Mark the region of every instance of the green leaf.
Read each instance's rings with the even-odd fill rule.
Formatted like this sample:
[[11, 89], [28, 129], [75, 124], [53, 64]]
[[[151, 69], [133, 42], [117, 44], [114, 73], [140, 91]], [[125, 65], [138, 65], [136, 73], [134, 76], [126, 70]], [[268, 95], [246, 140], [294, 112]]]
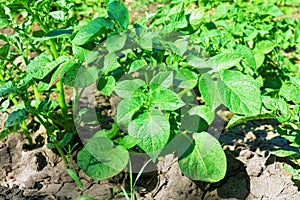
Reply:
[[188, 131], [190, 132], [194, 132], [203, 131], [207, 129], [210, 124], [214, 121], [215, 116], [214, 111], [211, 110], [208, 106], [204, 105], [195, 105], [197, 106], [193, 106], [190, 110], [187, 111], [188, 114], [184, 116], [181, 120], [181, 125], [183, 129]]
[[15, 87], [14, 87], [12, 82], [10, 81], [6, 82], [5, 84], [1, 85], [0, 86], [0, 97], [7, 97], [9, 94], [14, 93], [17, 91]]
[[[217, 85], [217, 81], [214, 81], [209, 73], [205, 73], [203, 74], [202, 74], [199, 80], [199, 90], [201, 94], [201, 96], [204, 100], [206, 104], [210, 107], [213, 112], [217, 107], [221, 105], [222, 103]], [[221, 90], [220, 92], [222, 92]]]
[[143, 59], [136, 60], [131, 63], [130, 68], [128, 74], [129, 72], [129, 74], [139, 70], [140, 69], [147, 66], [148, 65], [145, 59], [141, 58]]
[[73, 44], [78, 45], [82, 45], [87, 43], [106, 32], [108, 30], [112, 30], [114, 26], [114, 24], [109, 20], [102, 17], [98, 17], [90, 22], [90, 23], [80, 29], [72, 41]]
[[222, 53], [215, 56], [210, 59], [215, 65], [215, 71], [220, 71], [222, 69], [228, 69], [232, 67], [237, 65], [241, 60], [242, 59], [242, 55], [238, 53], [234, 52], [224, 52], [226, 53]]
[[4, 129], [0, 131], [0, 141], [7, 137], [9, 135], [13, 133], [14, 133], [14, 132], [7, 130], [9, 129], [4, 128]]
[[137, 145], [147, 153], [154, 162], [160, 153], [167, 143], [169, 138], [170, 132], [170, 125], [165, 115], [161, 111], [157, 110], [151, 110], [153, 111], [143, 113], [129, 123], [128, 132], [131, 137], [136, 141]]
[[78, 73], [81, 66], [79, 64], [75, 64], [71, 66], [68, 70], [65, 75], [64, 82], [65, 85], [69, 86], [74, 87], [74, 85], [77, 80], [76, 78]]
[[114, 77], [112, 76], [101, 76], [101, 77], [97, 84], [97, 89], [103, 94], [107, 96], [110, 96], [111, 94], [114, 90], [116, 82]]
[[280, 9], [280, 8], [274, 5], [273, 5], [269, 7], [267, 11], [267, 14], [273, 16], [274, 17], [278, 17], [284, 14]]
[[205, 59], [194, 56], [189, 56], [188, 59], [188, 64], [196, 68], [203, 69], [211, 69], [212, 65], [212, 63], [210, 63], [207, 61]]
[[66, 17], [64, 12], [62, 11], [53, 11], [49, 12], [49, 15], [55, 19], [61, 21], [65, 21], [65, 19]]
[[67, 172], [75, 182], [81, 189], [83, 189], [83, 185], [80, 179], [75, 171], [71, 169], [66, 169]]
[[117, 111], [116, 120], [118, 125], [121, 126], [123, 125], [128, 126], [128, 125], [132, 118], [135, 113], [143, 106], [143, 101], [139, 98], [135, 97], [131, 97], [133, 98], [124, 99], [118, 104]]
[[184, 5], [185, 4], [181, 3], [177, 5], [176, 5], [169, 10], [167, 17], [169, 20], [170, 21], [169, 24], [171, 28], [175, 28], [180, 29], [184, 28], [188, 26], [188, 22], [185, 16], [184, 11]]
[[299, 152], [297, 152], [289, 150], [277, 149], [279, 150], [273, 150], [272, 149], [271, 154], [273, 154], [279, 157], [286, 157], [297, 156], [298, 153], [299, 155]]
[[58, 28], [60, 29], [55, 29], [51, 31], [50, 31], [43, 36], [45, 38], [69, 38], [71, 35], [73, 31], [72, 29], [66, 29]]
[[164, 72], [160, 72], [153, 77], [150, 82], [150, 84], [151, 84], [155, 85], [154, 84], [165, 87], [166, 88], [170, 88], [173, 83], [173, 72], [171, 71], [166, 71]]
[[202, 21], [205, 14], [204, 10], [205, 11], [203, 8], [200, 8], [192, 10], [191, 14], [189, 18], [189, 21], [191, 25], [194, 29], [198, 29], [200, 26]]
[[99, 54], [98, 51], [92, 51], [81, 47], [76, 45], [73, 46], [73, 51], [76, 58], [77, 58], [81, 61], [86, 61], [84, 62], [90, 63], [94, 61], [98, 58]]
[[292, 101], [296, 104], [300, 104], [300, 86], [293, 84], [286, 84], [284, 85], [280, 88], [280, 90], [279, 95], [283, 96], [287, 101]]
[[9, 59], [7, 57], [10, 49], [10, 45], [8, 44], [6, 44], [0, 47], [0, 59], [4, 60]]
[[284, 169], [286, 170], [293, 175], [292, 179], [296, 181], [299, 181], [300, 179], [300, 170], [298, 169], [296, 169], [290, 165], [286, 164], [284, 164]]
[[113, 20], [117, 22], [119, 25], [125, 29], [126, 29], [129, 24], [129, 13], [127, 9], [123, 3], [118, 1], [114, 1], [110, 3], [109, 3], [107, 7], [108, 16]]
[[234, 127], [238, 125], [252, 120], [256, 120], [271, 119], [276, 119], [276, 115], [275, 115], [271, 113], [262, 113], [264, 114], [259, 114], [255, 115], [247, 116], [234, 115], [230, 120], [227, 125], [226, 128], [227, 129]]
[[76, 65], [76, 62], [72, 60], [68, 60], [70, 61], [67, 61], [59, 66], [58, 68], [53, 74], [51, 78], [51, 80], [49, 86], [50, 87], [54, 85], [58, 80], [63, 79], [66, 73], [75, 65]]
[[78, 200], [97, 200], [97, 199], [87, 196], [82, 196], [77, 199]]
[[156, 88], [156, 86], [150, 85], [150, 88], [154, 87], [157, 89], [152, 90], [150, 94], [150, 102], [153, 106], [157, 106], [164, 110], [173, 111], [178, 109], [184, 106], [185, 104], [178, 96], [176, 93], [169, 89], [162, 87], [160, 87]]
[[272, 41], [268, 40], [265, 40], [258, 42], [255, 49], [257, 50], [255, 51], [264, 52], [262, 53], [267, 54], [271, 52], [276, 46]]
[[78, 72], [78, 74], [75, 80], [76, 81], [75, 84], [77, 87], [86, 87], [93, 83], [95, 83], [98, 79], [98, 75], [99, 73], [97, 68], [95, 67], [81, 67]]
[[248, 67], [249, 67], [255, 71], [256, 71], [256, 62], [253, 54], [250, 48], [246, 46], [242, 45], [237, 45], [236, 50], [237, 53], [241, 54], [244, 58], [245, 61]]
[[28, 113], [26, 109], [27, 108], [24, 108], [16, 110], [12, 112], [11, 112], [7, 119], [5, 123], [5, 127], [7, 128], [8, 127], [13, 127], [20, 124], [20, 123], [28, 118]]
[[139, 95], [140, 94], [136, 94], [140, 91], [139, 89], [146, 86], [146, 84], [143, 80], [139, 79], [136, 79], [132, 80], [125, 80], [117, 83], [116, 88], [115, 86], [115, 91], [118, 96], [122, 98], [127, 98], [131, 97], [135, 94]]
[[194, 145], [189, 148], [178, 160], [179, 166], [183, 174], [193, 180], [196, 180], [208, 182], [217, 182], [225, 177], [227, 167], [226, 158], [225, 154], [219, 142], [212, 136], [209, 133], [203, 132], [199, 133], [194, 133], [193, 136], [194, 141]]
[[260, 91], [260, 86], [253, 78], [249, 77], [238, 71], [232, 71], [226, 70], [221, 73], [218, 82], [218, 88], [223, 92], [219, 92], [222, 100], [226, 107], [227, 107], [232, 111], [242, 115], [254, 115], [259, 114], [261, 109], [262, 103]]
[[187, 112], [191, 115], [196, 115], [202, 118], [209, 124], [210, 124], [214, 121], [215, 117], [214, 111], [213, 113], [209, 108], [210, 107], [208, 107], [204, 105], [197, 105], [195, 106], [194, 106]]
[[142, 36], [138, 42], [138, 43], [142, 49], [149, 50], [147, 51], [152, 51], [153, 45], [153, 39], [156, 35], [154, 34], [156, 33], [148, 32], [146, 34], [142, 35]]
[[105, 73], [103, 74], [108, 74], [108, 73], [113, 71], [120, 67], [120, 65], [118, 61], [118, 56], [114, 53], [107, 53], [109, 54], [105, 55], [104, 60], [104, 68], [101, 70]]
[[256, 67], [257, 69], [262, 66], [263, 62], [264, 64], [265, 57], [264, 53], [261, 51], [255, 51], [254, 56], [256, 64]]
[[118, 144], [123, 146], [127, 149], [129, 149], [133, 148], [136, 144], [136, 143], [133, 138], [129, 135], [127, 135], [122, 138], [118, 138], [115, 140], [114, 141], [118, 143]]
[[108, 37], [106, 41], [105, 42], [106, 47], [109, 52], [115, 52], [122, 49], [124, 46], [126, 42], [127, 37], [126, 34], [122, 33], [118, 34], [116, 34]]
[[85, 173], [90, 177], [99, 180], [104, 180], [114, 176], [121, 172], [126, 166], [128, 162], [129, 158], [129, 154], [127, 150], [122, 146], [118, 146], [114, 147], [113, 142], [109, 139], [105, 137], [101, 136], [92, 137], [79, 152], [77, 156], [77, 162], [79, 166], [83, 171]]
[[43, 79], [54, 70], [57, 66], [66, 61], [69, 59], [67, 56], [62, 56], [58, 57], [55, 61], [51, 61], [52, 57], [50, 55], [43, 53], [41, 54], [29, 63], [30, 64], [26, 67], [25, 71], [29, 73], [32, 77], [40, 80]]
[[175, 85], [180, 88], [187, 88], [191, 89], [195, 87], [197, 85], [198, 79], [198, 75], [194, 72], [189, 69], [185, 68], [180, 68], [179, 70], [178, 68], [175, 78]]

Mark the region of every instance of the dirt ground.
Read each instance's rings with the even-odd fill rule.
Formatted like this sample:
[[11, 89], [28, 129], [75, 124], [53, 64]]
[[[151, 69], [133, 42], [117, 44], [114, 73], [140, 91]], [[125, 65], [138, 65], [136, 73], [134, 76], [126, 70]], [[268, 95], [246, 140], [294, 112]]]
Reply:
[[[250, 199], [295, 200], [300, 199], [300, 193], [297, 186], [291, 180], [291, 176], [283, 169], [284, 161], [270, 154], [270, 150], [278, 147], [291, 148], [286, 140], [278, 137], [275, 130], [277, 125], [275, 121], [269, 120], [250, 122], [221, 133], [219, 140], [222, 144], [227, 156], [228, 161], [227, 176], [220, 182], [211, 184], [202, 182], [193, 181], [182, 175], [177, 164], [176, 159], [173, 154], [160, 158], [156, 166], [157, 170], [143, 175], [137, 185], [137, 198], [143, 200], [159, 200], [163, 199], [178, 200], [184, 199], [191, 200], [205, 199], [209, 200], [214, 199]], [[32, 150], [26, 150], [23, 146], [25, 139], [19, 134], [12, 134], [4, 140], [0, 142], [0, 200], [38, 199], [36, 200], [75, 199], [82, 195], [88, 195], [100, 200], [105, 199], [125, 199], [117, 195], [121, 192], [120, 185], [128, 185], [128, 174], [124, 172], [109, 180], [103, 181], [96, 181], [92, 180], [79, 169], [79, 174], [84, 186], [85, 191], [81, 191], [71, 178], [67, 173], [60, 157], [45, 146]], [[35, 135], [44, 135], [45, 131], [41, 126]], [[101, 98], [96, 99], [104, 101], [100, 104], [107, 106], [109, 99]], [[2, 123], [6, 116], [2, 113], [0, 116]]]

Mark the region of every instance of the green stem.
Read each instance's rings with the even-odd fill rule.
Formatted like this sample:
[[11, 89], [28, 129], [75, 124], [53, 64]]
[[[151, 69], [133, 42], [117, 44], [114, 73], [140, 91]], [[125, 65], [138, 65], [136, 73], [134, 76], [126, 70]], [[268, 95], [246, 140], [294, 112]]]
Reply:
[[60, 145], [56, 139], [54, 142], [54, 145], [58, 151], [58, 152], [62, 158], [65, 166], [67, 167], [65, 168], [69, 168], [69, 165], [66, 157]]
[[29, 145], [32, 146], [33, 146], [32, 136], [31, 138], [29, 131], [29, 130], [25, 121], [22, 121], [21, 125], [22, 127], [27, 140], [29, 141]]
[[[62, 111], [62, 116], [65, 118], [67, 118], [68, 114], [67, 112], [68, 106], [65, 100], [64, 92], [63, 81], [61, 80], [59, 80], [56, 84], [57, 89], [58, 93], [59, 100], [59, 104]], [[32, 12], [31, 8], [27, 7], [26, 8], [27, 10], [39, 24], [45, 32], [49, 32], [49, 30], [44, 24], [39, 17]], [[50, 44], [50, 50], [55, 60], [58, 58], [58, 55], [55, 42], [53, 39], [51, 39], [49, 40]]]
[[185, 89], [178, 93], [178, 95], [180, 98], [185, 94], [191, 90], [192, 89], [186, 88]]
[[4, 77], [2, 73], [2, 69], [0, 72], [0, 81], [4, 82], [5, 81]]
[[56, 49], [56, 45], [53, 39], [50, 39], [50, 49], [53, 55], [54, 59], [57, 59], [58, 58], [58, 54]]
[[68, 105], [67, 105], [65, 100], [64, 89], [62, 80], [61, 80], [57, 82], [56, 85], [58, 92], [58, 96], [59, 100], [58, 98], [59, 103], [62, 113], [63, 118], [67, 118], [68, 116]]
[[40, 95], [37, 87], [36, 84], [33, 84], [32, 87], [33, 87], [34, 95], [36, 100], [40, 101]]

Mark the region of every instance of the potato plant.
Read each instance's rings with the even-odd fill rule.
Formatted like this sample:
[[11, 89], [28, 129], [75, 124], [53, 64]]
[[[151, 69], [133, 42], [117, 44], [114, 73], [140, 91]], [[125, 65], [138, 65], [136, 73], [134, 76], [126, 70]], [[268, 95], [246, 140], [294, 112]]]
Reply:
[[[222, 104], [235, 114], [227, 124], [227, 128], [252, 120], [274, 118], [285, 125], [278, 131], [299, 149], [299, 112], [300, 81], [299, 68], [291, 58], [283, 56], [283, 52], [293, 48], [296, 56], [300, 51], [300, 20], [282, 17], [284, 13], [277, 5], [263, 1], [223, 3], [206, 1], [200, 2], [191, 1], [185, 3], [174, 1], [148, 17], [144, 23], [130, 25], [129, 20], [129, 12], [121, 1], [108, 1], [107, 6], [107, 13], [78, 25], [74, 4], [67, 1], [20, 1], [2, 2], [0, 8], [3, 14], [0, 19], [0, 28], [13, 29], [13, 34], [0, 34], [0, 39], [5, 43], [0, 49], [1, 66], [0, 83], [1, 111], [9, 113], [1, 139], [22, 127], [30, 145], [34, 146], [28, 126], [29, 120], [35, 120], [47, 129], [47, 147], [57, 149], [68, 168], [72, 168], [72, 161], [65, 155], [80, 133], [76, 127], [82, 123], [99, 124], [99, 121], [89, 118], [89, 110], [80, 106], [81, 97], [85, 88], [94, 84], [99, 92], [107, 96], [116, 95], [121, 99], [111, 127], [97, 131], [77, 153], [77, 164], [90, 177], [101, 180], [112, 177], [125, 169], [133, 153], [146, 153], [153, 162], [160, 156], [176, 152], [179, 167], [186, 176], [194, 180], [216, 182], [224, 178], [226, 171], [226, 157], [218, 140], [208, 131], [215, 119], [215, 112]], [[74, 88], [72, 107], [66, 103], [64, 90], [66, 86]], [[295, 157], [298, 152], [275, 151], [274, 154]], [[67, 171], [78, 182], [78, 178], [74, 171]], [[17, 58], [21, 58], [22, 62], [16, 63]]]

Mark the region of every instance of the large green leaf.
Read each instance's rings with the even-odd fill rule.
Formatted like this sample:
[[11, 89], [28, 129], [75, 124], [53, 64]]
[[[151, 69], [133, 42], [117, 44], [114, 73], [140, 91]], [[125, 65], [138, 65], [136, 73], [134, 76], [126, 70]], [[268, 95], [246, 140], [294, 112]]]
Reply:
[[77, 162], [80, 168], [90, 177], [95, 179], [102, 180], [109, 178], [121, 172], [126, 166], [128, 162], [129, 158], [129, 153], [124, 147], [120, 146], [114, 147], [112, 141], [106, 137], [102, 136], [96, 136], [98, 137], [93, 137], [86, 143], [84, 148], [80, 150], [77, 156]]
[[107, 8], [108, 16], [115, 21], [122, 27], [125, 29], [126, 29], [129, 24], [129, 13], [127, 9], [123, 3], [119, 1], [114, 1], [110, 3], [109, 3]]
[[51, 31], [50, 31], [43, 36], [45, 38], [69, 38], [71, 35], [73, 31], [72, 29], [67, 29], [57, 28], [59, 29], [55, 29]]
[[215, 117], [214, 111], [211, 110], [208, 106], [204, 105], [195, 105], [197, 106], [193, 106], [190, 110], [188, 110], [186, 114], [184, 112], [184, 116], [181, 120], [181, 126], [184, 130], [188, 130], [190, 132], [197, 132], [206, 130], [213, 121]]
[[114, 90], [116, 82], [114, 77], [112, 76], [101, 76], [101, 77], [97, 84], [97, 89], [103, 94], [107, 96], [110, 96], [111, 94]]
[[102, 17], [98, 17], [90, 22], [90, 23], [80, 29], [72, 41], [73, 44], [77, 45], [81, 45], [85, 44], [89, 42], [98, 36], [99, 36], [104, 33], [108, 30], [113, 29], [114, 25], [111, 21]]
[[58, 67], [58, 68], [53, 74], [51, 78], [50, 84], [49, 85], [50, 87], [54, 84], [59, 80], [64, 78], [65, 74], [75, 65], [76, 65], [76, 62], [72, 60], [68, 60], [70, 61], [65, 62]]
[[246, 62], [247, 66], [256, 71], [256, 62], [253, 54], [250, 48], [244, 45], [237, 45], [236, 50], [237, 53], [241, 54], [244, 58], [245, 62]]
[[52, 57], [49, 55], [45, 53], [43, 53], [41, 54], [29, 63], [25, 70], [34, 78], [39, 79], [43, 79], [53, 71], [57, 66], [66, 61], [69, 59], [67, 56], [61, 56], [56, 59], [57, 60], [51, 61]]
[[7, 97], [9, 94], [14, 93], [17, 91], [15, 87], [13, 85], [12, 81], [7, 81], [9, 82], [4, 83], [6, 84], [0, 85], [0, 97]]
[[223, 92], [219, 92], [222, 100], [225, 105], [232, 111], [242, 115], [254, 115], [259, 114], [261, 109], [262, 103], [260, 91], [259, 87], [260, 87], [259, 83], [252, 78], [238, 71], [227, 70], [220, 73], [218, 84], [218, 88]]
[[258, 42], [256, 46], [256, 50], [260, 52], [264, 52], [262, 53], [267, 54], [271, 52], [275, 47], [276, 46], [272, 41], [268, 40], [264, 40], [259, 42]]
[[257, 69], [262, 66], [263, 62], [264, 64], [265, 57], [264, 53], [262, 51], [258, 50], [259, 51], [255, 51], [254, 56], [256, 64]]
[[27, 108], [23, 108], [21, 109], [16, 110], [12, 112], [11, 112], [7, 119], [5, 123], [5, 127], [12, 127], [19, 124], [23, 121], [27, 119], [28, 117], [28, 113], [26, 109]]
[[300, 86], [293, 84], [286, 84], [284, 85], [280, 88], [280, 90], [279, 95], [283, 96], [287, 101], [292, 101], [296, 104], [300, 104]]
[[74, 45], [73, 48], [73, 52], [76, 58], [77, 58], [81, 61], [88, 62], [86, 63], [90, 63], [94, 61], [98, 58], [99, 55], [98, 51], [92, 51], [81, 47], [76, 45]]
[[[202, 74], [199, 80], [199, 90], [201, 94], [201, 96], [204, 100], [207, 105], [212, 109], [210, 110], [214, 110], [219, 106], [220, 106], [222, 102], [220, 98], [219, 91], [217, 87], [217, 81], [214, 81], [211, 76], [210, 74], [206, 73], [204, 74]], [[220, 92], [222, 92], [221, 90]]]
[[192, 10], [191, 14], [189, 18], [189, 21], [191, 25], [194, 29], [198, 29], [200, 26], [202, 21], [205, 14], [205, 10], [203, 8], [200, 8]]
[[126, 34], [122, 33], [124, 34], [116, 34], [109, 37], [107, 39], [105, 42], [106, 47], [109, 52], [115, 52], [123, 48], [126, 42], [127, 37]]
[[131, 137], [136, 141], [137, 145], [147, 153], [151, 158], [151, 159], [155, 161], [157, 157], [160, 153], [167, 143], [169, 138], [170, 132], [170, 126], [169, 122], [166, 117], [161, 111], [157, 110], [151, 110], [153, 111], [142, 113], [138, 117], [131, 121], [128, 128], [128, 132]]
[[108, 73], [113, 71], [120, 67], [120, 65], [118, 61], [118, 57], [119, 58], [115, 53], [108, 53], [108, 54], [104, 56], [104, 65], [103, 69], [101, 69], [104, 73], [105, 75], [108, 74]]
[[197, 85], [198, 79], [198, 75], [194, 72], [189, 69], [183, 68], [177, 70], [177, 73], [175, 77], [175, 85], [180, 88], [187, 88], [191, 89], [195, 87]]
[[173, 83], [173, 72], [171, 71], [164, 71], [166, 72], [161, 72], [156, 75], [151, 79], [150, 84], [154, 84], [165, 87], [165, 88], [169, 88]]
[[203, 132], [199, 133], [193, 133], [194, 144], [178, 159], [179, 166], [184, 175], [194, 180], [197, 180], [209, 182], [215, 182], [219, 181], [225, 177], [227, 167], [226, 158], [225, 154], [219, 142], [212, 136], [209, 133]]
[[80, 70], [79, 68], [78, 73], [75, 82], [74, 82], [76, 86], [81, 87], [86, 87], [93, 83], [95, 83], [98, 79], [98, 75], [99, 73], [97, 68], [95, 67], [80, 67]]
[[139, 95], [137, 94], [140, 88], [146, 86], [146, 84], [143, 80], [139, 79], [135, 79], [133, 80], [125, 80], [118, 83], [115, 88], [115, 91], [118, 96], [122, 98], [128, 98], [134, 95], [134, 94]]
[[275, 115], [271, 113], [262, 113], [264, 114], [260, 114], [249, 116], [245, 116], [235, 115], [231, 118], [226, 127], [226, 129], [228, 129], [237, 125], [244, 123], [248, 121], [255, 120], [260, 120], [267, 119], [276, 118], [276, 115]]
[[160, 87], [156, 88], [156, 86], [150, 85], [150, 88], [154, 87], [155, 89], [151, 91], [150, 96], [150, 102], [152, 105], [157, 106], [164, 110], [174, 111], [184, 106], [185, 104], [178, 96], [176, 93], [169, 89], [162, 87]]
[[142, 58], [143, 59], [136, 60], [131, 63], [130, 68], [128, 74], [129, 72], [129, 74], [138, 70], [142, 68], [147, 66], [147, 64], [146, 60]]
[[8, 55], [10, 49], [10, 45], [8, 44], [6, 44], [0, 47], [0, 59], [4, 60], [7, 59], [7, 55]]
[[131, 120], [133, 115], [142, 107], [143, 103], [141, 99], [136, 97], [131, 97], [133, 98], [124, 99], [118, 104], [117, 111], [116, 120], [118, 125], [120, 126], [124, 125], [127, 126]]
[[217, 55], [211, 58], [211, 60], [215, 65], [215, 71], [218, 71], [222, 69], [228, 69], [236, 65], [241, 61], [242, 57], [242, 55], [238, 53], [234, 52], [226, 52]]

